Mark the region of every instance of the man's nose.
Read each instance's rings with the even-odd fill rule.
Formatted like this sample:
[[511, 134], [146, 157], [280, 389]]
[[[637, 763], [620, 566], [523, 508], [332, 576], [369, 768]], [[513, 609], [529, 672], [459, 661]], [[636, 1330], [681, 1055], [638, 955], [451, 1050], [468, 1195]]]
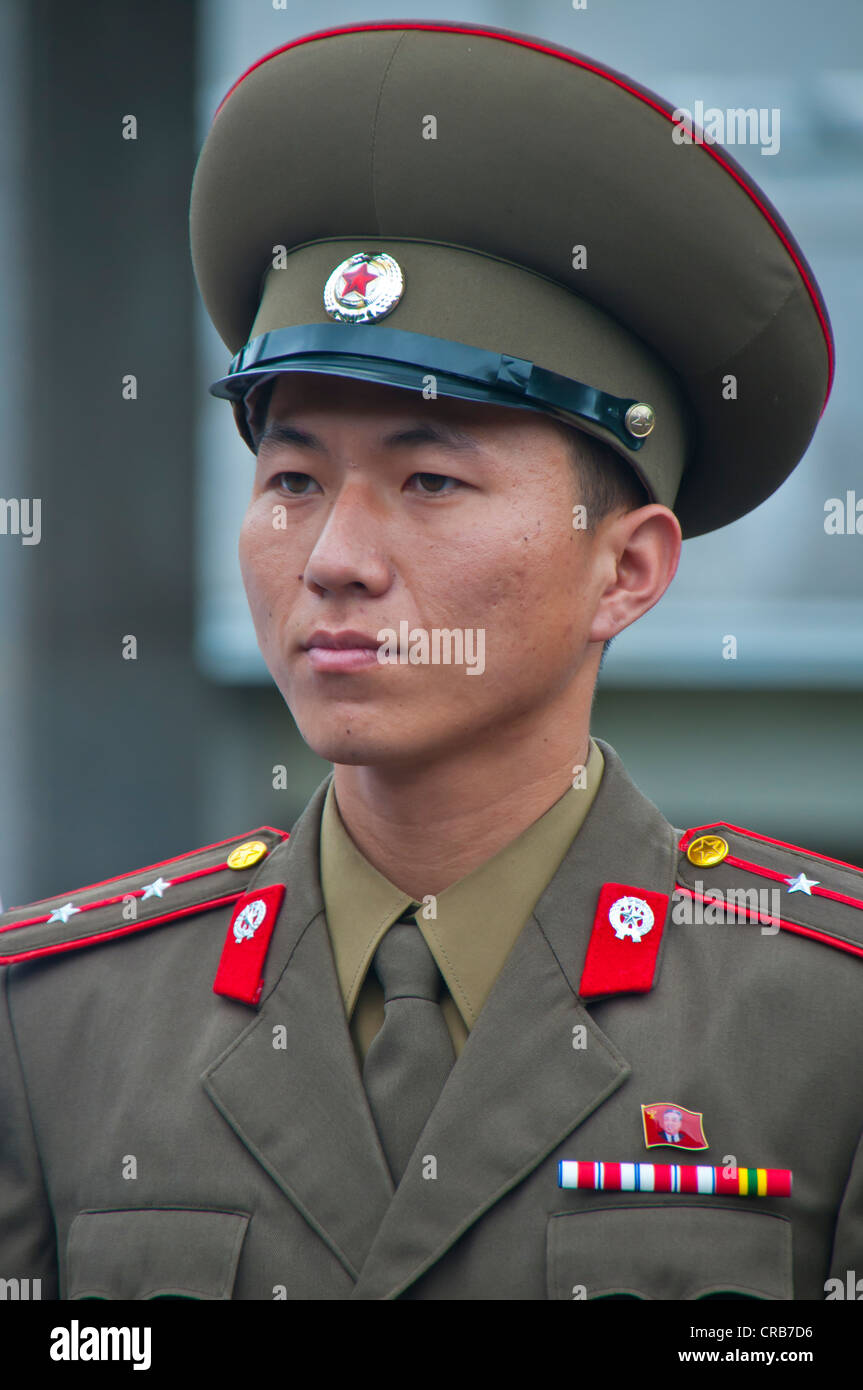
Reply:
[[389, 558], [387, 538], [390, 534], [390, 520], [387, 516], [382, 502], [362, 480], [354, 479], [344, 485], [333, 500], [325, 521], [312, 549], [305, 568], [304, 581], [308, 587], [321, 591], [333, 592], [358, 585], [373, 596], [387, 591], [392, 579], [392, 566]]

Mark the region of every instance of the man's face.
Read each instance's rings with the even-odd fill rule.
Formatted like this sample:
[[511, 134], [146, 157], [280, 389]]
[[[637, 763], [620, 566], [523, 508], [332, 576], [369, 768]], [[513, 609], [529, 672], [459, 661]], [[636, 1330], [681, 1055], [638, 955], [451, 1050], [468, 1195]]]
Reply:
[[[574, 475], [564, 437], [552, 421], [533, 412], [443, 398], [423, 400], [416, 392], [331, 376], [286, 372], [276, 382], [258, 453], [252, 494], [240, 537], [241, 568], [261, 652], [309, 747], [333, 763], [411, 765], [459, 753], [480, 738], [502, 742], [540, 723], [551, 706], [569, 697], [574, 679], [592, 688], [602, 643], [591, 637], [591, 619], [610, 572], [594, 564], [596, 538], [573, 527]], [[484, 670], [468, 675], [468, 664], [381, 664], [376, 657], [381, 630], [415, 629], [472, 630], [475, 655], [478, 629], [484, 632]], [[347, 643], [335, 652], [326, 642]]]
[[682, 1118], [678, 1112], [674, 1111], [665, 1112], [663, 1128], [668, 1134], [675, 1135], [681, 1132]]

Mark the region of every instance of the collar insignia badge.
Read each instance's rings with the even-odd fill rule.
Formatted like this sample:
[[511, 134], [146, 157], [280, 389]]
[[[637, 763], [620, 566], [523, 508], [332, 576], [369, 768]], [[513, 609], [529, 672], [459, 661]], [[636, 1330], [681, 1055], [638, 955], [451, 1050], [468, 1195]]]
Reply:
[[608, 919], [618, 939], [628, 937], [638, 943], [652, 929], [654, 922], [654, 915], [649, 905], [643, 898], [628, 896], [617, 899], [609, 908]]
[[259, 927], [265, 919], [267, 910], [266, 904], [260, 897], [247, 904], [235, 918], [232, 925], [233, 935], [236, 942], [240, 943], [245, 940], [251, 940]]

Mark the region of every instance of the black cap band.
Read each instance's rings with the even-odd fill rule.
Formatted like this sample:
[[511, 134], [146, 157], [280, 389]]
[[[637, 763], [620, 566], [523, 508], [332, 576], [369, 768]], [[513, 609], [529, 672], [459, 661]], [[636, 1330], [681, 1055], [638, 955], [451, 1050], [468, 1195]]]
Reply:
[[430, 336], [375, 325], [323, 324], [294, 325], [267, 332], [251, 340], [231, 361], [227, 374], [209, 387], [212, 396], [239, 401], [259, 377], [278, 371], [313, 371], [351, 376], [422, 390], [434, 375], [438, 394], [543, 411], [573, 423], [586, 419], [608, 430], [633, 453], [641, 448], [645, 440], [631, 435], [625, 423], [626, 412], [639, 402], [633, 398], [620, 398], [518, 358]]

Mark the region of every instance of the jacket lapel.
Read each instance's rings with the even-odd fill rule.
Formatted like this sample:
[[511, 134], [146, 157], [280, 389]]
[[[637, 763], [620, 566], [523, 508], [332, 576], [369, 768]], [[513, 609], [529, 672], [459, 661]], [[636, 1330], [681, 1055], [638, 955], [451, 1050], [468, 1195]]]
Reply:
[[257, 889], [274, 882], [286, 884], [285, 897], [268, 951], [262, 1006], [232, 1044], [204, 1071], [205, 1091], [242, 1142], [286, 1194], [355, 1279], [392, 1198], [393, 1185], [370, 1113], [351, 1041], [332, 956], [320, 889], [318, 835], [326, 782], [316, 792], [288, 841], [267, 858], [251, 886]]
[[[485, 1211], [522, 1180], [625, 1081], [631, 1070], [625, 1058], [593, 1020], [576, 993], [601, 888], [608, 881], [671, 894], [676, 864], [676, 834], [660, 812], [635, 787], [612, 748], [601, 742], [606, 767], [596, 800], [577, 838], [518, 939], [489, 996], [418, 1143], [415, 1158], [389, 1204], [351, 1297], [358, 1299], [393, 1299], [425, 1272]], [[424, 1178], [417, 1155], [435, 1157], [437, 1178]], [[582, 1023], [587, 1031], [587, 1046], [573, 1048], [573, 1028]]]

